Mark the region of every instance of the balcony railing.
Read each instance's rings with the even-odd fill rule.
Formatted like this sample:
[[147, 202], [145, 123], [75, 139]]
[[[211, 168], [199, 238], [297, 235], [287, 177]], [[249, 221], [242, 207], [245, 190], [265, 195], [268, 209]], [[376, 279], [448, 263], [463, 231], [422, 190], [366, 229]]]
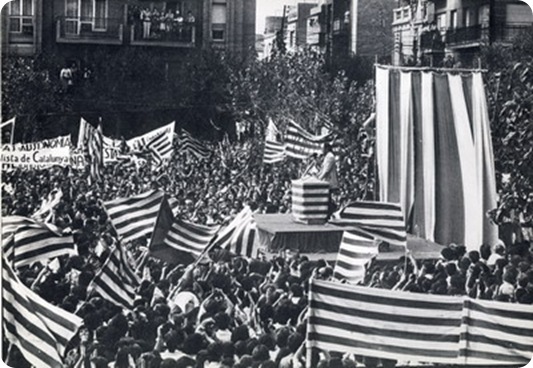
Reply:
[[446, 45], [463, 45], [468, 44], [477, 43], [481, 42], [484, 31], [481, 25], [477, 25], [473, 26], [446, 30]]
[[123, 40], [123, 20], [116, 18], [100, 18], [78, 17], [58, 17], [56, 25], [56, 41], [63, 43], [84, 43], [107, 44], [122, 44]]
[[526, 30], [531, 30], [531, 26], [521, 26], [502, 24], [498, 24], [491, 28], [486, 26], [478, 25], [463, 28], [451, 29], [446, 32], [446, 44], [449, 46], [461, 46], [474, 44], [478, 44], [484, 42], [488, 42], [490, 37], [493, 42], [510, 42]]
[[130, 39], [132, 45], [143, 46], [183, 47], [194, 47], [196, 40], [196, 28], [194, 23], [177, 23], [173, 22], [162, 25], [160, 24], [144, 22], [137, 22], [130, 26]]

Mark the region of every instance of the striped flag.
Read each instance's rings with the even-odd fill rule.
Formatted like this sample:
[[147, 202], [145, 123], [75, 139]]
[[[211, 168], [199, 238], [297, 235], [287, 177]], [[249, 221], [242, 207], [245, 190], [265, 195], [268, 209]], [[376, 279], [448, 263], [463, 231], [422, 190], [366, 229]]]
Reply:
[[200, 256], [205, 250], [217, 232], [219, 228], [218, 226], [208, 226], [186, 222], [178, 219], [174, 223], [170, 229], [164, 241], [166, 245], [183, 252], [191, 254], [196, 257]]
[[199, 159], [207, 159], [210, 155], [210, 150], [200, 141], [192, 137], [190, 133], [183, 129], [182, 129], [181, 133], [179, 137], [179, 150], [184, 153], [191, 155]]
[[374, 237], [360, 231], [351, 230], [353, 231], [344, 231], [338, 253], [333, 276], [339, 279], [344, 279], [351, 283], [355, 284], [364, 280], [366, 266], [378, 253], [378, 244], [374, 241]]
[[31, 217], [37, 221], [44, 222], [50, 222], [54, 214], [53, 210], [61, 201], [63, 194], [62, 190], [60, 188], [56, 188], [51, 191], [46, 199], [43, 199], [40, 207]]
[[332, 222], [339, 225], [345, 225], [354, 226], [383, 241], [396, 245], [406, 246], [407, 238], [405, 226], [405, 222], [400, 204], [369, 201], [358, 201], [349, 204], [338, 212]]
[[103, 137], [101, 124], [99, 124], [97, 128], [95, 128], [85, 120], [82, 118], [80, 122], [78, 141], [78, 148], [82, 149], [89, 165], [90, 180], [94, 183], [99, 182], [102, 176], [103, 162]]
[[6, 248], [5, 247], [6, 240], [10, 238], [15, 232], [19, 227], [26, 225], [32, 225], [36, 223], [36, 221], [30, 218], [25, 217], [21, 216], [5, 216], [0, 218], [2, 239], [2, 248]]
[[[71, 235], [66, 236], [62, 234], [61, 230], [51, 224], [39, 223], [29, 219], [20, 222], [13, 231], [3, 239], [3, 250], [5, 259], [11, 263], [16, 269], [37, 262], [65, 255], [77, 255], [77, 250]], [[3, 237], [6, 236], [3, 229]]]
[[128, 263], [126, 255], [121, 247], [117, 246], [111, 252], [108, 258], [100, 270], [88, 286], [87, 289], [88, 296], [92, 293], [97, 293], [107, 300], [126, 309], [132, 309], [134, 300], [136, 295], [136, 290], [140, 283], [139, 279], [133, 271]]
[[83, 320], [75, 315], [50, 304], [24, 285], [11, 268], [8, 262], [4, 261], [2, 271], [3, 330], [8, 341], [18, 347], [23, 356], [33, 367], [64, 367], [62, 359], [67, 345], [76, 333]]
[[218, 226], [213, 227], [194, 224], [175, 218], [172, 209], [171, 200], [164, 197], [161, 204], [154, 231], [149, 245], [150, 254], [169, 263], [190, 263], [201, 255], [208, 247], [218, 230]]
[[104, 205], [110, 218], [112, 223], [123, 242], [129, 242], [150, 235], [153, 231], [163, 196], [163, 192], [155, 190], [127, 198], [122, 198], [111, 201], [105, 202]]
[[285, 149], [283, 144], [279, 142], [266, 140], [265, 142], [264, 151], [263, 162], [266, 164], [271, 164], [285, 160]]
[[464, 365], [492, 366], [502, 366], [506, 365], [525, 366], [532, 359], [533, 345], [533, 309], [531, 305], [467, 299], [463, 313], [463, 322], [461, 338], [462, 343], [461, 350], [461, 356], [465, 359]]
[[255, 241], [256, 230], [256, 226], [251, 209], [249, 207], [245, 207], [227, 226], [219, 231], [213, 243], [213, 247], [217, 246], [221, 248], [226, 249], [235, 254], [247, 257], [255, 258], [258, 256], [259, 252], [258, 242]]
[[458, 362], [462, 309], [463, 305], [462, 298], [436, 295], [423, 295], [411, 293], [369, 288], [312, 279], [310, 283], [310, 304], [308, 324], [307, 349], [316, 348], [328, 351], [340, 351], [357, 355], [403, 361], [453, 364]]
[[172, 156], [173, 148], [173, 142], [172, 144], [173, 137], [169, 133], [163, 132], [146, 141], [143, 137], [144, 146], [145, 150], [150, 153], [151, 156], [156, 167], [160, 166]]
[[285, 136], [285, 152], [287, 156], [299, 159], [306, 159], [314, 153], [317, 154], [322, 154], [324, 143], [332, 143], [332, 136], [329, 134], [322, 136], [315, 136], [309, 133], [295, 122], [289, 119], [287, 130]]

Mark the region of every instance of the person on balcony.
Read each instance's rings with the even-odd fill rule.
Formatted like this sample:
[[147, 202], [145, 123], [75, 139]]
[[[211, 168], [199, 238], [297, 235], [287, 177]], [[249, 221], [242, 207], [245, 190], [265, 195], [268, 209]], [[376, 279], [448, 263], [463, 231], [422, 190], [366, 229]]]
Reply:
[[152, 13], [150, 12], [149, 8], [146, 8], [141, 11], [141, 19], [143, 26], [143, 39], [147, 39], [150, 38], [150, 33]]
[[182, 40], [183, 28], [184, 19], [179, 10], [176, 10], [176, 15], [174, 19], [175, 29], [178, 39], [178, 40]]

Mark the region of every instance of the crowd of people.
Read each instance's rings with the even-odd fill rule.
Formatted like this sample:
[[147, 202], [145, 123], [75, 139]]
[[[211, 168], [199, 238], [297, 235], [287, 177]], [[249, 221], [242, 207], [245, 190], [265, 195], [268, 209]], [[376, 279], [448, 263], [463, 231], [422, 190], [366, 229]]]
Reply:
[[[122, 162], [106, 165], [102, 181], [97, 185], [89, 185], [86, 172], [68, 168], [55, 167], [44, 170], [16, 170], [3, 172], [2, 200], [2, 216], [16, 215], [31, 216], [51, 191], [61, 189], [63, 196], [53, 215], [53, 223], [73, 233], [79, 256], [59, 258], [60, 268], [38, 263], [20, 270], [20, 280], [48, 301], [83, 318], [83, 327], [73, 341], [65, 360], [68, 367], [164, 368], [179, 367], [232, 367], [289, 368], [304, 367], [307, 358], [305, 352], [307, 289], [310, 277], [331, 279], [334, 265], [323, 260], [313, 261], [297, 253], [253, 260], [233, 256], [224, 250], [215, 250], [194, 266], [169, 264], [149, 256], [141, 262], [149, 240], [145, 238], [124, 245], [131, 263], [142, 279], [133, 310], [126, 311], [97, 295], [87, 295], [87, 287], [118, 240], [103, 206], [104, 201], [131, 196], [153, 189], [160, 189], [178, 200], [177, 216], [195, 224], [225, 224], [246, 205], [258, 213], [283, 213], [291, 210], [290, 183], [305, 170], [299, 162], [291, 161], [276, 165], [263, 165], [254, 145], [249, 143], [233, 145], [234, 156], [220, 155], [215, 149], [209, 158], [199, 159], [176, 151], [168, 167], [154, 169], [150, 165], [140, 166], [134, 162]], [[396, 264], [371, 264], [364, 282], [368, 286], [422, 293], [464, 295], [478, 298], [531, 304], [533, 300], [533, 258], [528, 241], [507, 246], [501, 245], [494, 249], [484, 246], [478, 251], [466, 252], [465, 247], [452, 245], [444, 249], [438, 261], [401, 260]], [[318, 352], [311, 357], [318, 367], [393, 367], [397, 362], [334, 352]], [[348, 152], [339, 163], [339, 189], [335, 201], [340, 207], [362, 195], [356, 192], [354, 158]], [[9, 365], [21, 368], [29, 366], [14, 347], [9, 354]]]
[[142, 35], [142, 39], [153, 39], [173, 41], [183, 41], [192, 42], [192, 29], [195, 24], [195, 17], [190, 9], [185, 15], [181, 13], [179, 9], [159, 9], [156, 7], [151, 8], [147, 7], [143, 8], [133, 6], [129, 11], [129, 22], [136, 27], [136, 34]]

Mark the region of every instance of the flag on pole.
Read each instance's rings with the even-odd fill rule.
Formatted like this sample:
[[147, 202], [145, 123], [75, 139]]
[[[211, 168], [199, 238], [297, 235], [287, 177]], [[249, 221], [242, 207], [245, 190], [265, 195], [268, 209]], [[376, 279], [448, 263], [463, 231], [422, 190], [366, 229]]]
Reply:
[[111, 252], [108, 258], [100, 270], [88, 286], [87, 289], [88, 296], [92, 293], [97, 293], [107, 300], [130, 311], [133, 307], [133, 303], [136, 295], [136, 290], [140, 283], [139, 279], [128, 263], [127, 258], [121, 246], [116, 246]]
[[11, 128], [10, 133], [10, 144], [13, 144], [14, 140], [14, 136], [15, 122], [16, 118], [14, 116], [13, 118], [1, 123], [0, 126], [0, 130], [1, 132], [4, 128], [9, 127]]
[[266, 140], [265, 142], [264, 151], [263, 162], [266, 164], [271, 164], [285, 160], [285, 148], [283, 144], [279, 142]]
[[2, 269], [2, 289], [3, 323], [5, 336], [9, 342], [17, 347], [28, 362], [34, 367], [64, 367], [62, 358], [69, 342], [77, 332], [83, 320], [75, 315], [59, 308], [46, 301], [27, 287], [20, 281], [8, 262], [4, 261]]
[[123, 242], [128, 242], [148, 236], [152, 233], [160, 207], [164, 193], [160, 191], [153, 190], [128, 198], [122, 198], [111, 201], [105, 202], [104, 205], [110, 218], [112, 223]]
[[10, 234], [6, 237], [3, 229], [3, 249], [4, 257], [15, 269], [36, 262], [65, 255], [77, 255], [77, 250], [71, 235], [63, 235], [60, 229], [51, 224], [39, 223], [27, 218], [12, 231], [6, 231]]
[[357, 201], [351, 203], [339, 211], [332, 222], [339, 225], [345, 225], [354, 226], [379, 239], [388, 243], [406, 246], [407, 239], [405, 222], [400, 204], [369, 201]]
[[374, 241], [374, 237], [363, 232], [354, 230], [350, 231], [344, 231], [338, 253], [333, 275], [338, 279], [344, 279], [351, 283], [356, 284], [364, 279], [366, 267], [372, 258], [376, 257], [378, 253], [378, 244]]
[[207, 159], [210, 155], [210, 150], [206, 147], [204, 143], [196, 139], [186, 130], [182, 129], [179, 138], [179, 148], [180, 152], [193, 156], [199, 159]]
[[316, 348], [328, 351], [340, 351], [357, 355], [411, 362], [426, 362], [448, 364], [457, 364], [458, 360], [462, 310], [463, 305], [462, 298], [452, 296], [426, 295], [422, 298], [419, 294], [353, 286], [353, 285], [310, 279], [310, 306], [309, 310], [307, 348]]
[[332, 143], [333, 139], [332, 135], [328, 134], [323, 136], [316, 136], [309, 133], [295, 122], [293, 120], [289, 120], [285, 137], [285, 152], [287, 156], [299, 159], [305, 159], [314, 154], [322, 154], [324, 143]]
[[259, 245], [255, 238], [256, 234], [256, 226], [251, 209], [246, 206], [226, 227], [220, 230], [212, 244], [213, 247], [217, 246], [221, 248], [226, 249], [237, 255], [254, 258], [258, 257], [259, 251]]
[[77, 145], [79, 149], [81, 149], [85, 156], [89, 165], [90, 182], [95, 183], [101, 180], [103, 167], [103, 137], [101, 123], [99, 123], [97, 128], [95, 128], [85, 120], [81, 118]]
[[207, 248], [213, 239], [219, 228], [218, 226], [207, 226], [190, 223], [179, 219], [174, 218], [171, 206], [169, 200], [165, 197], [162, 201], [154, 231], [150, 243], [150, 254], [156, 257], [171, 263], [190, 263], [196, 259], [207, 250]]

